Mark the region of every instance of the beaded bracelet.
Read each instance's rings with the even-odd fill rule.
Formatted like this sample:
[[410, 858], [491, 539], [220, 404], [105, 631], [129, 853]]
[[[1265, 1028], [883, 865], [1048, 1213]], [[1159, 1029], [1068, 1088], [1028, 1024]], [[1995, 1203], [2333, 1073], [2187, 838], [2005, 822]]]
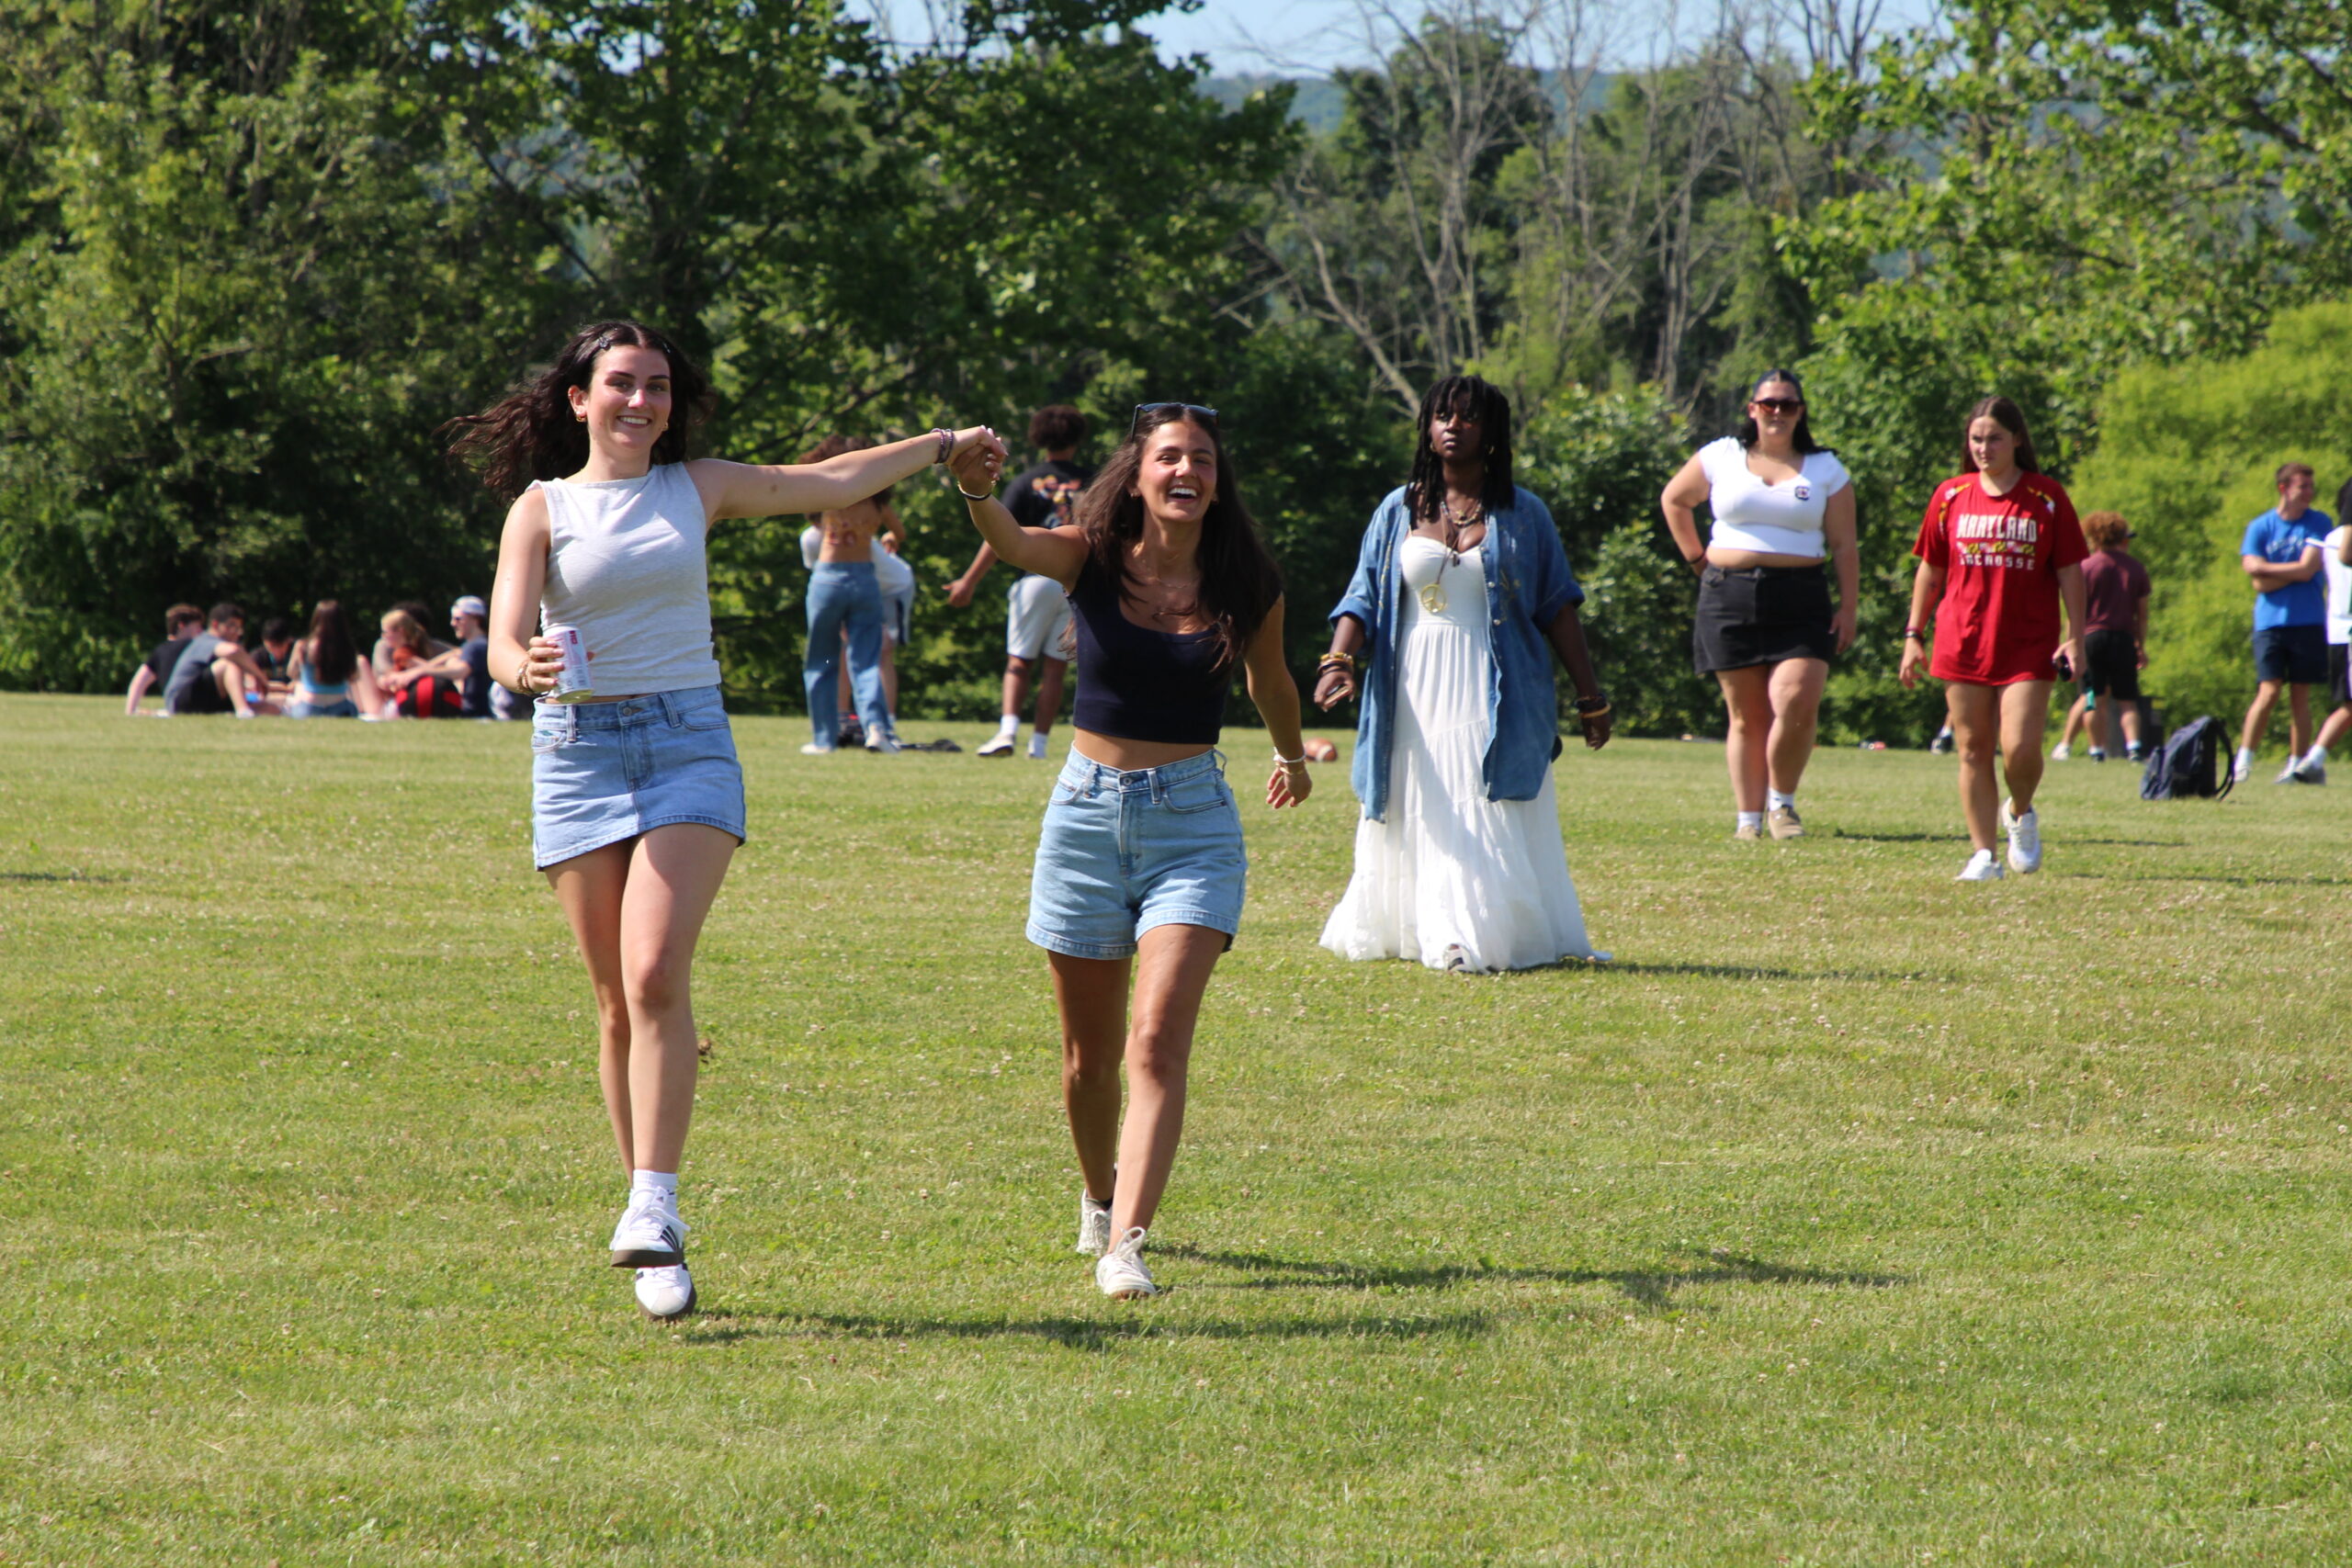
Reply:
[[937, 453], [933, 460], [933, 466], [944, 464], [952, 452], [955, 439], [953, 432], [944, 427], [933, 427], [930, 433], [938, 438], [939, 445]]

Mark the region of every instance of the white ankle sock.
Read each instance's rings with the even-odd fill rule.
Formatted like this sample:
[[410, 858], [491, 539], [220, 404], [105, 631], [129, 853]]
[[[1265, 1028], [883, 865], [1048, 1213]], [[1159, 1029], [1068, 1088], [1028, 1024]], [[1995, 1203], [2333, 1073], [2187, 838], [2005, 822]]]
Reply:
[[2324, 765], [2327, 760], [2327, 749], [2324, 746], [2314, 744], [2301, 760], [2300, 765], [2306, 768], [2317, 765]]
[[2240, 769], [2251, 769], [2256, 755], [2252, 749], [2241, 746], [2235, 753], [2235, 765]]
[[1736, 815], [1736, 825], [1741, 828], [1761, 829], [1764, 821], [1764, 812], [1738, 811]]
[[633, 1196], [641, 1192], [657, 1192], [674, 1201], [678, 1186], [678, 1176], [675, 1172], [666, 1173], [642, 1169], [632, 1171], [631, 1191]]
[[1010, 738], [1017, 734], [1020, 727], [1020, 720], [1018, 715], [1005, 715], [1001, 716], [999, 734], [1003, 737]]
[[1793, 807], [1795, 797], [1793, 792], [1785, 793], [1775, 790], [1768, 790], [1768, 811]]

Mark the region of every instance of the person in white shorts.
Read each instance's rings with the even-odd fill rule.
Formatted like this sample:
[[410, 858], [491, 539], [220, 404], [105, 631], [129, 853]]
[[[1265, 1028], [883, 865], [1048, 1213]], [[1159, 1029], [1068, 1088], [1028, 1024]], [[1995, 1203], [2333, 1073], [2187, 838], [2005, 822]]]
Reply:
[[[1034, 673], [1037, 697], [1028, 756], [1042, 760], [1060, 705], [1068, 666], [1074, 651], [1074, 626], [1067, 593], [1054, 579], [1032, 573], [1015, 581], [1008, 595], [1007, 662], [1000, 732], [978, 750], [981, 756], [1012, 756], [1015, 751], [1021, 712]], [[1028, 432], [1043, 460], [1015, 478], [1001, 501], [1023, 527], [1054, 529], [1070, 525], [1076, 501], [1094, 474], [1074, 459], [1089, 431], [1084, 416], [1074, 408], [1057, 403], [1035, 411]], [[949, 604], [958, 606], [969, 604], [979, 581], [998, 557], [984, 542], [965, 574], [948, 587]]]
[[[2325, 633], [2327, 643], [2329, 700], [2334, 706], [2320, 727], [2312, 748], [2290, 765], [2290, 775], [2296, 784], [2324, 784], [2327, 753], [2352, 728], [2352, 523], [2341, 523], [2326, 536], [2321, 552], [2326, 593]], [[2337, 518], [2352, 517], [2352, 480], [2347, 480], [2338, 492]]]

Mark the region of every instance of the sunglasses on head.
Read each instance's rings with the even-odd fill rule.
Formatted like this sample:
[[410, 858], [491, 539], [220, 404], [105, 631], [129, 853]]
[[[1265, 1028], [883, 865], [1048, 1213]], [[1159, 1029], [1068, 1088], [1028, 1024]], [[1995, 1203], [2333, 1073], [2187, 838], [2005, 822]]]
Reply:
[[1212, 431], [1217, 429], [1217, 411], [1210, 407], [1180, 401], [1159, 401], [1136, 404], [1130, 433], [1131, 436], [1140, 432], [1147, 416], [1177, 410], [1183, 416], [1192, 418]]
[[1803, 399], [1766, 398], [1752, 399], [1752, 406], [1779, 416], [1803, 412], [1805, 406]]

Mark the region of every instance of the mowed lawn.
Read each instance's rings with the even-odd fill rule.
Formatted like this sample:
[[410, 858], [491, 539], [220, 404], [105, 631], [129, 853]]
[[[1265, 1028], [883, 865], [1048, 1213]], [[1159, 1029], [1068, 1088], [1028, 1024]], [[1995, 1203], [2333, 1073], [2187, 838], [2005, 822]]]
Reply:
[[1354, 817], [1342, 768], [1318, 767], [1315, 800], [1278, 818], [1258, 804], [1264, 737], [1230, 736], [1254, 864], [1245, 933], [1216, 976], [1198, 1047], [1188, 1139], [1151, 1252], [1164, 1299], [1105, 1303], [1071, 1247], [1075, 1199], [1044, 962], [1020, 934], [1047, 764], [952, 755], [800, 757], [798, 719], [739, 720], [753, 828], [706, 935], [696, 982], [710, 1051], [684, 1186], [706, 1313], [682, 1328], [647, 1325], [601, 1250], [623, 1190], [597, 1099], [585, 980], [527, 849], [525, 727], [128, 721], [99, 699], [1, 697], [0, 727], [0, 1562], [1230, 1564], [1234, 1563], [2339, 1563], [2352, 1559], [2352, 1203], [2350, 789], [2245, 787], [2226, 803], [2143, 804], [2124, 765], [2052, 765], [2042, 875], [1966, 888], [1951, 762], [1922, 753], [1824, 751], [1806, 786], [1807, 841], [1735, 845], [1717, 747], [1626, 741], [1559, 767], [1568, 850], [1596, 940], [1617, 962], [1482, 979], [1334, 960], [1313, 939], [1346, 879]]

